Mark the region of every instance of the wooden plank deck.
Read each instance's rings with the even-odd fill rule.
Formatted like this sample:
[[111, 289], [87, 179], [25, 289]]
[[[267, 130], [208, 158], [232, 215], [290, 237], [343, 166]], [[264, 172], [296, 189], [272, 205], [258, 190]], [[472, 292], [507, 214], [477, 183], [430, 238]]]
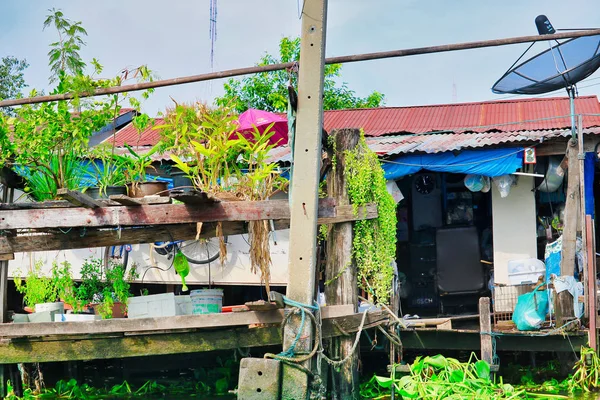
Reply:
[[[115, 321], [94, 321], [106, 331], [74, 334], [87, 328], [70, 327], [61, 331], [62, 334], [46, 336], [35, 336], [26, 333], [28, 327], [35, 325], [46, 325], [37, 329], [36, 334], [57, 331], [49, 325], [64, 325], [68, 323], [21, 324], [20, 332], [3, 330], [4, 333], [18, 334], [20, 337], [0, 337], [0, 364], [6, 364], [27, 362], [45, 362], [121, 358], [142, 356], [176, 354], [276, 345], [281, 345], [282, 341], [280, 324], [282, 315], [260, 318], [263, 323], [268, 320], [272, 322], [263, 326], [250, 328], [246, 325], [230, 326], [238, 317], [237, 323], [258, 322], [256, 318], [248, 318], [256, 313], [246, 312], [247, 316], [237, 317], [236, 313], [223, 315], [227, 321], [228, 326], [192, 328], [196, 323], [182, 324], [163, 329], [168, 322], [173, 322], [175, 317], [164, 318], [164, 323], [156, 321], [150, 323], [155, 330], [147, 331], [148, 323], [135, 322], [129, 327], [128, 322], [118, 321], [115, 326], [119, 326], [119, 330], [105, 328]], [[362, 320], [363, 314], [347, 314], [345, 306], [331, 306], [323, 309], [322, 328], [323, 339], [357, 332]], [[378, 311], [368, 313], [364, 328], [369, 328], [388, 323], [389, 318], [387, 313]], [[133, 331], [125, 331], [121, 328], [134, 329]], [[187, 319], [193, 321], [196, 317]]]

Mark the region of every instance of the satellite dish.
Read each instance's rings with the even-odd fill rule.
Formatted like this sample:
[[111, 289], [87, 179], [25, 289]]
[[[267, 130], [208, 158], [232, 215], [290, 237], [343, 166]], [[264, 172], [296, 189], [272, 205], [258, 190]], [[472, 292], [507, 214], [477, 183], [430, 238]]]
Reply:
[[[561, 43], [555, 40], [556, 45], [550, 45], [549, 49], [532, 57], [518, 65], [516, 65], [533, 45], [533, 42], [529, 47], [499, 80], [492, 87], [493, 93], [506, 94], [541, 94], [554, 91], [562, 88], [566, 89], [570, 99], [571, 123], [572, 134], [574, 138], [576, 133], [574, 100], [576, 91], [575, 85], [595, 72], [600, 66], [600, 34], [566, 40]], [[550, 34], [556, 31], [545, 15], [541, 15], [536, 18], [535, 22], [540, 35]]]
[[541, 94], [572, 86], [594, 73], [600, 66], [600, 35], [571, 39], [555, 45], [549, 49], [508, 70], [492, 87], [492, 92], [500, 94]]

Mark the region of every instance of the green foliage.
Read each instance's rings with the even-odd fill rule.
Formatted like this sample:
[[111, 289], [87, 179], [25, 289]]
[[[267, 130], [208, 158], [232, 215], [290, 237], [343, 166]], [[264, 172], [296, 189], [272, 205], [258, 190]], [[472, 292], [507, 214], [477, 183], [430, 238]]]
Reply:
[[501, 380], [497, 383], [490, 379], [490, 367], [485, 361], [481, 361], [462, 363], [455, 359], [438, 355], [431, 357], [417, 358], [411, 366], [409, 374], [397, 379], [393, 374], [391, 378], [375, 376], [368, 382], [361, 385], [361, 397], [366, 398], [382, 398], [394, 385], [396, 392], [404, 398], [437, 399], [447, 398], [462, 399], [470, 398], [491, 399], [516, 399], [525, 398], [527, 394], [525, 389], [515, 387], [509, 384], [504, 384]]
[[81, 49], [85, 44], [82, 37], [87, 36], [87, 32], [81, 25], [81, 21], [73, 22], [64, 16], [63, 11], [54, 9], [47, 10], [51, 13], [47, 15], [44, 24], [44, 29], [50, 26], [54, 27], [58, 34], [58, 41], [54, 42], [50, 44], [50, 51], [48, 52], [49, 64], [51, 71], [50, 82], [56, 82], [61, 76], [61, 74], [74, 75], [82, 75], [86, 65], [79, 53]]
[[48, 160], [47, 164], [40, 165], [40, 169], [24, 170], [21, 173], [26, 177], [27, 185], [24, 190], [31, 194], [35, 200], [42, 201], [56, 199], [58, 188], [65, 188], [73, 190], [82, 190], [84, 187], [82, 181], [86, 171], [82, 166], [78, 157], [73, 150], [62, 154], [63, 155], [52, 154]]
[[[253, 75], [240, 79], [229, 79], [224, 85], [225, 95], [216, 99], [216, 105], [231, 107], [240, 113], [252, 108], [275, 112], [285, 112], [287, 108], [288, 94], [288, 81], [297, 88], [297, 77], [285, 71], [273, 71]], [[378, 107], [384, 104], [384, 95], [378, 92], [374, 92], [364, 98], [358, 97], [353, 90], [349, 89], [346, 83], [340, 83], [342, 64], [325, 65], [324, 82], [324, 110], [355, 108], [365, 108]], [[279, 51], [279, 59], [267, 53], [259, 61], [258, 66], [299, 61], [300, 57], [300, 38], [283, 37], [280, 42]]]
[[136, 152], [129, 144], [125, 143], [125, 146], [129, 153], [130, 157], [121, 158], [119, 167], [124, 175], [125, 182], [133, 184], [147, 181], [147, 170], [155, 168], [152, 165], [153, 162], [152, 155], [158, 151], [159, 147], [155, 146], [143, 154]]
[[547, 380], [542, 383], [536, 383], [531, 376], [531, 367], [527, 367], [525, 375], [521, 379], [520, 385], [512, 385], [504, 383], [502, 377], [494, 381], [490, 375], [490, 367], [486, 361], [478, 360], [472, 355], [468, 362], [462, 363], [455, 359], [438, 355], [424, 358], [418, 357], [410, 367], [410, 373], [397, 378], [394, 371], [390, 377], [373, 376], [368, 382], [361, 384], [360, 391], [361, 396], [366, 399], [379, 399], [388, 396], [392, 386], [404, 398], [461, 398], [498, 399], [569, 398], [559, 393], [577, 393], [594, 391], [600, 388], [600, 359], [594, 350], [586, 347], [582, 347], [580, 358], [574, 367], [574, 374], [561, 381], [554, 379]]
[[123, 265], [109, 260], [107, 268], [104, 268], [104, 262], [100, 259], [92, 258], [84, 261], [81, 270], [81, 282], [74, 290], [74, 294], [72, 304], [75, 310], [80, 310], [85, 306], [91, 304], [97, 304], [98, 313], [104, 318], [111, 318], [113, 313], [113, 307], [116, 302], [121, 303], [125, 307], [128, 298], [132, 296], [130, 289], [130, 281], [136, 279], [137, 273], [134, 266], [128, 274]]
[[125, 168], [130, 161], [125, 157], [114, 153], [114, 149], [112, 149], [110, 145], [100, 145], [93, 148], [89, 153], [90, 163], [95, 171], [96, 185], [99, 189], [102, 195], [106, 195], [106, 191], [109, 186], [120, 186], [126, 183]]
[[[281, 177], [278, 164], [266, 162], [270, 151], [276, 146], [269, 142], [274, 133], [271, 126], [261, 133], [256, 128], [249, 137], [236, 133], [236, 116], [226, 107], [212, 108], [200, 103], [186, 105], [176, 104], [175, 108], [167, 111], [164, 124], [156, 127], [161, 133], [161, 142], [158, 146], [163, 151], [170, 151], [175, 165], [189, 177], [196, 188], [202, 191], [217, 194], [220, 198], [233, 197], [237, 199], [254, 201], [267, 199], [277, 190], [283, 187], [286, 181]], [[269, 247], [269, 227], [265, 221], [249, 221], [250, 241], [250, 256], [253, 273], [260, 270], [262, 279], [269, 291], [269, 270], [271, 262]], [[225, 260], [226, 248], [222, 236], [218, 233], [221, 228], [217, 228], [217, 236], [221, 237], [220, 246], [221, 263]]]
[[235, 134], [237, 117], [224, 108], [211, 108], [201, 103], [191, 105], [176, 104], [175, 108], [168, 111], [165, 117], [165, 124], [155, 127], [160, 130], [161, 140], [161, 148], [172, 152], [171, 158], [179, 169], [187, 175], [198, 189], [208, 192], [219, 192], [228, 191], [227, 185], [231, 177], [240, 175], [241, 166], [236, 162], [241, 151], [239, 140], [230, 140]]
[[269, 151], [276, 147], [268, 142], [274, 133], [268, 128], [262, 134], [256, 129], [249, 138], [236, 134], [236, 117], [227, 107], [212, 108], [200, 103], [192, 105], [176, 104], [175, 108], [168, 111], [165, 117], [165, 124], [156, 127], [161, 133], [161, 142], [158, 146], [164, 151], [170, 151], [172, 159], [178, 168], [187, 175], [198, 189], [208, 192], [233, 192], [243, 196], [248, 200], [264, 200], [283, 183], [279, 176], [276, 163], [266, 163]]
[[[89, 140], [92, 135], [106, 126], [119, 115], [121, 101], [128, 98], [132, 104], [140, 105], [139, 101], [127, 95], [116, 95], [103, 98], [80, 98], [80, 94], [88, 93], [102, 87], [118, 85], [129, 79], [135, 79], [139, 82], [154, 79], [151, 71], [144, 65], [131, 70], [123, 70], [122, 75], [111, 79], [97, 79], [96, 76], [102, 72], [102, 67], [96, 59], [91, 60], [92, 75], [83, 74], [86, 66], [78, 53], [84, 43], [82, 38], [86, 33], [80, 22], [70, 22], [60, 10], [51, 9], [44, 23], [44, 28], [52, 26], [58, 31], [59, 41], [51, 44], [50, 63], [53, 74], [51, 81], [58, 83], [50, 94], [61, 94], [68, 93], [75, 96], [72, 100], [21, 106], [15, 112], [15, 118], [7, 118], [0, 114], [0, 167], [11, 167], [28, 180], [28, 187], [36, 200], [47, 200], [55, 197], [57, 189], [64, 188], [81, 190], [82, 169], [78, 163], [85, 155], [89, 155]], [[122, 180], [114, 172], [115, 168], [109, 168], [101, 177], [103, 186], [108, 182]], [[148, 115], [142, 114], [135, 117], [135, 125], [140, 126], [149, 120]], [[152, 89], [142, 93], [142, 98], [147, 98]], [[33, 90], [29, 96], [36, 96], [37, 92]]]
[[388, 301], [394, 272], [391, 263], [395, 257], [396, 247], [396, 204], [386, 188], [386, 180], [377, 155], [369, 149], [362, 132], [360, 141], [354, 150], [345, 153], [345, 171], [350, 201], [356, 209], [369, 203], [376, 203], [378, 210], [378, 219], [355, 221], [352, 251], [357, 267], [358, 275], [357, 279], [360, 286], [376, 297], [378, 302], [384, 303]]
[[[5, 56], [0, 61], [0, 100], [17, 98], [22, 96], [22, 91], [27, 85], [24, 78], [24, 71], [29, 65], [24, 59], [20, 60], [11, 56]], [[2, 108], [0, 112], [9, 115], [13, 113], [12, 109]]]
[[[34, 308], [36, 304], [48, 303], [58, 301], [62, 299], [66, 301], [72, 298], [73, 288], [73, 281], [71, 276], [70, 265], [67, 261], [60, 263], [54, 262], [52, 267], [51, 274], [49, 277], [43, 275], [42, 271], [43, 261], [38, 260], [32, 269], [28, 272], [24, 282], [21, 277], [15, 276], [14, 280], [17, 291], [24, 295], [24, 302], [29, 307]], [[19, 276], [19, 273], [14, 274]]]
[[125, 381], [110, 388], [95, 388], [85, 384], [79, 384], [75, 379], [58, 381], [54, 388], [44, 388], [40, 394], [31, 388], [25, 389], [22, 397], [16, 396], [9, 380], [7, 384], [7, 393], [6, 400], [76, 399], [80, 400], [125, 399], [137, 398], [146, 399], [171, 398], [176, 399], [190, 397], [203, 397], [207, 395], [223, 395], [235, 388], [240, 363], [230, 358], [224, 360], [220, 357], [216, 357], [216, 367], [198, 368], [194, 370], [195, 381], [187, 379], [167, 385], [154, 381], [147, 381], [137, 389]]

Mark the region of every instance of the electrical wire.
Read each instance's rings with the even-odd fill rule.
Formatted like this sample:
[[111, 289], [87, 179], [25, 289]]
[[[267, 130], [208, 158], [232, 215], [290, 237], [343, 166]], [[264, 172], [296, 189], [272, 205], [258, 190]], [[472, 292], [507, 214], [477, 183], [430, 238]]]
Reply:
[[[145, 276], [149, 270], [153, 269], [157, 269], [163, 272], [166, 272], [173, 268], [174, 264], [175, 257], [173, 256], [171, 259], [171, 263], [169, 267], [165, 269], [166, 268], [162, 268], [155, 265], [151, 266], [147, 266], [142, 276], [140, 283], [143, 286]], [[171, 239], [171, 242], [175, 242], [174, 238], [172, 234], [169, 229], [165, 227], [165, 229], [169, 235]]]

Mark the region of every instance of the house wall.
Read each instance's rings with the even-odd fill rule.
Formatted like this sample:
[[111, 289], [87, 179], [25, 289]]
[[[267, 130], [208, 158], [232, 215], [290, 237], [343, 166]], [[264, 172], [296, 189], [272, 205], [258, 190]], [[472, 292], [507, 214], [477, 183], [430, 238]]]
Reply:
[[536, 213], [535, 194], [532, 190], [534, 186], [534, 177], [519, 176], [517, 185], [512, 187], [509, 194], [505, 199], [501, 197], [497, 187], [493, 184], [492, 194], [493, 234], [494, 262], [494, 283], [499, 284], [508, 284], [508, 262], [512, 260], [533, 258], [537, 258]]
[[[260, 274], [254, 274], [251, 270], [249, 254], [248, 235], [235, 235], [228, 238], [227, 248], [228, 252], [226, 263], [222, 266], [218, 260], [208, 265], [198, 265], [190, 264], [190, 273], [186, 279], [187, 284], [207, 284], [209, 280], [209, 272], [212, 283], [216, 285], [261, 285]], [[9, 262], [9, 277], [14, 277], [16, 273], [23, 275], [39, 260], [43, 260], [44, 264], [43, 271], [48, 272], [52, 265], [53, 261], [61, 262], [66, 260], [71, 263], [74, 279], [80, 278], [80, 270], [85, 259], [92, 258], [104, 258], [105, 248], [89, 248], [84, 249], [22, 253], [15, 254], [15, 259]], [[135, 264], [140, 276], [139, 283], [144, 274], [143, 282], [150, 283], [179, 284], [181, 280], [172, 267], [171, 260], [151, 250], [149, 244], [137, 244], [132, 246], [132, 250], [129, 255], [128, 267]], [[283, 286], [287, 284], [288, 274], [288, 264], [289, 230], [281, 230], [271, 234], [270, 244], [272, 261], [271, 272], [271, 284], [275, 286]], [[15, 191], [15, 200], [20, 202], [27, 201], [23, 193]], [[115, 253], [120, 252], [118, 246]], [[275, 246], [274, 239], [278, 242]]]
[[[248, 239], [247, 235], [236, 235], [228, 238], [227, 248], [228, 252], [226, 263], [222, 266], [218, 259], [209, 265], [198, 265], [190, 264], [190, 273], [186, 279], [187, 284], [207, 284], [209, 280], [209, 271], [212, 283], [216, 285], [260, 285], [260, 276], [251, 272]], [[51, 268], [53, 261], [61, 262], [66, 260], [71, 263], [74, 279], [80, 278], [80, 269], [85, 259], [90, 258], [104, 258], [105, 248], [90, 248], [86, 249], [24, 253], [15, 254], [15, 259], [9, 262], [9, 277], [13, 277], [16, 271], [20, 271], [22, 276], [39, 260], [43, 260], [44, 264], [43, 270], [47, 272]], [[143, 282], [148, 283], [181, 284], [181, 280], [172, 267], [171, 262], [166, 256], [162, 256], [151, 250], [149, 244], [137, 244], [132, 246], [132, 250], [129, 255], [128, 266], [135, 265], [140, 276], [139, 283], [144, 273]], [[275, 246], [272, 235], [270, 240], [272, 262], [271, 271], [271, 285], [287, 285], [287, 258], [289, 230], [276, 231], [277, 244]]]

